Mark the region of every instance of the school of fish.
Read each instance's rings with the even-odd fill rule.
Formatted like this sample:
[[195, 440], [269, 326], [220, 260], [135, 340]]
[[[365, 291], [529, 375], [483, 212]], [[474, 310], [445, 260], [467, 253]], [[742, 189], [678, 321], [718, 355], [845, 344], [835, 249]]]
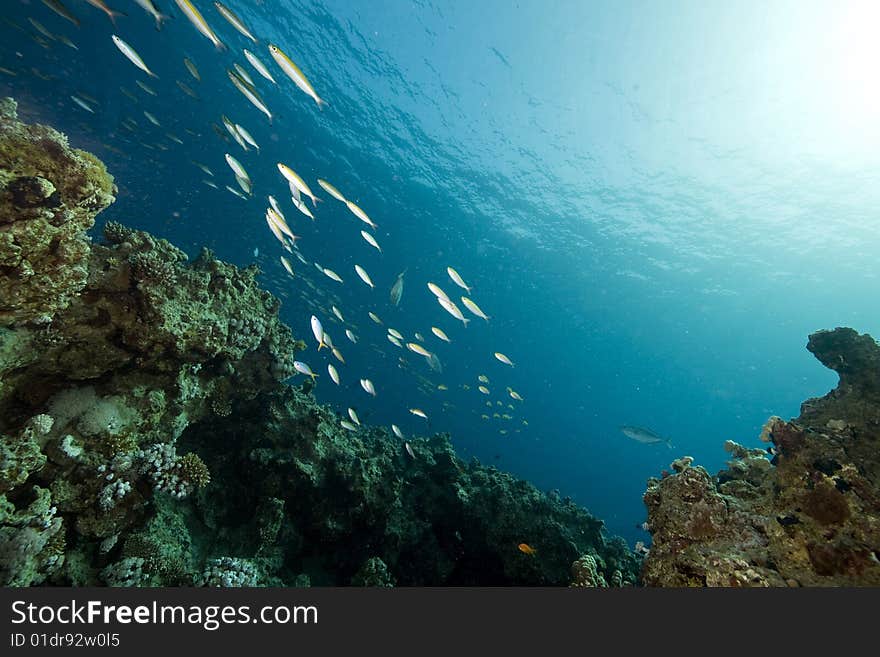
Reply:
[[[383, 213], [371, 216], [376, 206], [368, 197], [345, 185], [341, 188], [295, 161], [300, 148], [290, 147], [284, 161], [268, 163], [277, 173], [274, 179], [253, 179], [249, 172], [266, 166], [260, 145], [268, 142], [257, 129], [260, 115], [272, 126], [276, 116], [266, 96], [294, 103], [298, 112], [333, 107], [320, 93], [331, 85], [314, 84], [290, 55], [292, 46], [260, 39], [238, 12], [220, 2], [173, 0], [179, 16], [205, 39], [178, 53], [170, 53], [166, 43], [160, 51], [141, 36], [129, 38], [130, 22], [141, 19], [116, 10], [103, 0], [85, 0], [108, 18], [107, 30], [108, 58], [123, 56], [132, 82], [144, 95], [119, 86], [120, 100], [130, 113], [119, 121], [119, 128], [139, 137], [149, 131], [162, 134], [158, 140], [137, 139], [138, 145], [150, 150], [166, 151], [176, 147], [204, 143], [200, 129], [210, 128], [221, 142], [214, 164], [186, 158], [206, 176], [201, 182], [217, 194], [230, 194], [247, 203], [244, 212], [262, 223], [261, 214], [280, 251], [265, 257], [284, 273], [270, 278], [286, 299], [291, 285], [308, 306], [314, 345], [294, 363], [295, 371], [319, 385], [319, 375], [312, 367], [320, 358], [333, 384], [351, 391], [361, 408], [396, 388], [393, 399], [419, 394], [423, 399], [400, 404], [400, 417], [389, 423], [393, 434], [403, 441], [405, 435], [400, 428], [409, 414], [429, 423], [431, 415], [420, 407], [451, 388], [437, 379], [444, 371], [442, 363], [464, 353], [469, 336], [480, 330], [467, 327], [477, 317], [477, 326], [491, 325], [491, 318], [472, 296], [477, 287], [450, 264], [438, 267], [433, 280], [410, 286], [406, 267], [390, 282], [370, 274], [378, 260], [395, 257], [384, 247], [394, 243], [390, 235], [377, 236]], [[350, 254], [355, 263], [337, 271], [308, 257], [309, 245], [295, 225], [304, 215], [319, 228], [321, 218], [354, 217], [350, 229], [363, 249]], [[499, 387], [506, 393], [484, 403], [493, 412], [480, 414], [481, 419], [506, 422], [498, 433], [503, 436], [529, 425], [525, 419], [514, 429], [513, 414], [525, 400], [512, 386], [492, 386], [487, 375], [480, 373], [472, 381], [460, 382], [456, 388], [473, 397], [476, 408]], [[27, 33], [39, 47], [50, 50], [56, 42], [75, 52], [80, 49], [70, 37], [43, 24], [54, 21], [66, 29], [81, 29], [81, 18], [60, 0], [41, 0], [48, 13], [28, 18], [29, 29], [5, 18], [6, 23]], [[254, 116], [230, 118], [200, 104], [204, 68], [196, 64], [199, 59], [219, 68], [224, 80], [253, 107]], [[163, 93], [152, 85], [171, 81], [153, 70], [158, 65], [179, 69], [173, 86], [189, 98], [175, 98], [176, 104], [193, 103], [189, 115], [203, 118], [202, 124], [175, 128], [151, 103]], [[343, 332], [353, 348], [371, 350], [370, 358], [393, 358], [399, 371], [376, 383], [366, 372], [348, 372], [343, 354], [330, 335]], [[407, 321], [402, 306], [405, 289], [413, 289], [436, 303], [429, 331], [409, 331], [385, 323], [380, 315], [394, 316], [394, 324]], [[481, 358], [468, 351], [467, 366], [493, 368], [501, 378], [515, 363], [505, 352], [488, 350]], [[358, 308], [339, 309], [339, 295], [330, 286], [358, 286], [356, 292], [370, 309], [360, 319], [368, 318], [377, 326], [360, 325]], [[100, 113], [102, 103], [84, 90], [68, 96], [73, 112]], [[162, 12], [152, 0], [134, 0], [158, 31], [175, 17]], [[356, 432], [363, 427], [355, 409], [348, 407], [348, 418], [339, 421], [346, 430]], [[54, 75], [32, 67], [30, 73], [43, 80], [52, 80]], [[262, 211], [249, 210], [262, 197], [268, 202]], [[16, 78], [18, 71], [0, 66], [0, 74]], [[459, 291], [458, 302], [440, 286]], [[531, 547], [523, 543], [518, 548], [526, 554], [535, 554]], [[442, 401], [443, 412], [452, 412], [453, 403]], [[406, 452], [415, 459], [411, 443], [405, 442]], [[388, 343], [400, 352], [389, 356]], [[325, 203], [313, 190], [327, 193]], [[109, 62], [99, 62], [102, 76]], [[320, 274], [315, 280], [312, 265]], [[352, 267], [358, 280], [350, 278]]]

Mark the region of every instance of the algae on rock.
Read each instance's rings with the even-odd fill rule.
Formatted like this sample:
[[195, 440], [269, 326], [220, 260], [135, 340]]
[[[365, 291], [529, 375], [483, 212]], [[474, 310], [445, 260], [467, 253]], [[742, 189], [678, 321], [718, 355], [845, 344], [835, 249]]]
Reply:
[[644, 496], [653, 543], [642, 570], [645, 584], [655, 586], [839, 586], [880, 585], [880, 367], [880, 346], [868, 335], [859, 335], [849, 327], [811, 334], [808, 347], [822, 363], [840, 373], [840, 384], [823, 398], [804, 402], [800, 416], [789, 423], [773, 416], [760, 436], [772, 444], [769, 451], [745, 448], [730, 441], [724, 446], [733, 455], [728, 468], [712, 478], [702, 467], [687, 467], [677, 474], [650, 480]]

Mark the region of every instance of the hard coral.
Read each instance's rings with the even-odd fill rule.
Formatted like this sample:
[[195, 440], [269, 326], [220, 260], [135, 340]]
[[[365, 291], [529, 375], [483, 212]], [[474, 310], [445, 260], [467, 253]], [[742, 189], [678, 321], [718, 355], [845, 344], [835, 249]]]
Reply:
[[652, 479], [644, 496], [654, 543], [641, 571], [647, 585], [780, 586], [880, 585], [880, 448], [880, 396], [877, 388], [880, 347], [870, 336], [860, 336], [850, 329], [838, 329], [810, 335], [809, 347], [823, 363], [841, 373], [840, 385], [823, 398], [804, 403], [801, 416], [789, 423], [773, 416], [765, 426], [760, 438], [772, 441], [772, 463], [761, 450], [745, 448], [730, 441], [725, 446], [733, 458], [716, 479], [699, 467], [691, 467], [661, 480]]
[[0, 274], [0, 326], [12, 326], [32, 321], [46, 322], [67, 306], [86, 283], [88, 273], [82, 262], [88, 256], [89, 244], [85, 231], [92, 226], [95, 214], [114, 201], [113, 179], [98, 160], [85, 152], [70, 148], [65, 136], [48, 127], [18, 122], [15, 100], [7, 98], [0, 101]]

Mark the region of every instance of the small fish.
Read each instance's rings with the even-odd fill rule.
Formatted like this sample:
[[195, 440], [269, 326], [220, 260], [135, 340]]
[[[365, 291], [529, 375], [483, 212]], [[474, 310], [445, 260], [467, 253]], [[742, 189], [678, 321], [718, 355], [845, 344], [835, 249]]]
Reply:
[[491, 318], [485, 314], [479, 307], [477, 304], [467, 297], [463, 296], [461, 298], [462, 302], [469, 311], [475, 315], [487, 321]]
[[[267, 210], [265, 217], [270, 230], [279, 242], [285, 244], [284, 234], [274, 215]], [[248, 199], [244, 196], [237, 191], [227, 185], [226, 188], [243, 198]]]
[[112, 40], [119, 50], [136, 66], [152, 77], [157, 78], [158, 76], [150, 70], [135, 50], [118, 36], [114, 34], [112, 36]]
[[448, 343], [451, 342], [450, 338], [446, 335], [444, 331], [436, 327], [432, 326], [431, 329], [432, 333], [440, 339]]
[[243, 150], [248, 151], [248, 147], [241, 136], [236, 129], [235, 125], [225, 115], [221, 115], [221, 120], [226, 130], [236, 143], [241, 146]]
[[335, 305], [331, 307], [331, 309], [334, 315], [338, 318], [340, 322], [344, 322], [345, 321], [341, 312]]
[[176, 84], [185, 94], [199, 101], [199, 97], [197, 93], [187, 85], [180, 80], [175, 80]]
[[251, 52], [247, 49], [243, 49], [243, 53], [248, 61], [261, 76], [275, 84], [277, 83], [265, 65]]
[[327, 346], [332, 350], [334, 347], [330, 334], [325, 331], [324, 334], [324, 341], [326, 345]]
[[374, 289], [374, 285], [368, 273], [359, 265], [355, 265], [354, 268], [357, 274], [365, 284]]
[[355, 424], [359, 425], [361, 424], [358, 417], [356, 413], [353, 409], [349, 407], [347, 410], [348, 410], [348, 414], [351, 419]]
[[417, 332], [415, 332], [414, 336], [417, 341], [423, 342], [425, 341], [424, 337], [421, 333]]
[[400, 339], [397, 338], [393, 335], [389, 334], [386, 336], [389, 342], [390, 342], [399, 348], [403, 348], [403, 345]]
[[[287, 236], [294, 244], [300, 237], [292, 233], [292, 232], [283, 217], [272, 208], [271, 207], [266, 209], [266, 217], [267, 221], [270, 225], [270, 228], [274, 226], [273, 233], [277, 231]], [[276, 235], [283, 244], [285, 240], [281, 237]], [[323, 271], [320, 267], [319, 270]]]
[[207, 186], [211, 187], [214, 189], [218, 189], [218, 187], [214, 182], [205, 179], [201, 181]]
[[34, 18], [28, 17], [28, 20], [36, 30], [49, 39], [49, 40], [54, 41], [56, 40], [56, 36], [50, 32], [47, 28]]
[[438, 302], [450, 315], [463, 322], [465, 328], [471, 320], [467, 318], [465, 318], [456, 304], [447, 298], [437, 297]]
[[508, 386], [507, 390], [510, 397], [514, 399], [519, 401], [523, 401], [523, 398], [516, 391], [509, 387]]
[[425, 412], [418, 408], [411, 408], [410, 407], [409, 412], [415, 415], [424, 419], [428, 419], [428, 417], [425, 413]]
[[360, 383], [363, 389], [369, 394], [375, 397], [376, 395], [376, 391], [374, 386], [370, 379], [360, 379]]
[[448, 301], [451, 301], [445, 292], [438, 286], [432, 282], [429, 282], [427, 285], [430, 291], [439, 299], [444, 299]]
[[495, 352], [494, 357], [501, 362], [510, 366], [513, 367], [514, 363], [504, 354], [500, 352]]
[[161, 13], [155, 6], [152, 0], [135, 0], [137, 4], [143, 8], [155, 21], [156, 30], [161, 30], [162, 24], [165, 21], [170, 19], [170, 16]]
[[327, 368], [330, 377], [336, 385], [340, 385], [340, 380], [339, 375], [336, 369], [332, 363], [328, 363]]
[[413, 459], [417, 458], [411, 446], [407, 441], [405, 444], [405, 449], [407, 453], [412, 459]]
[[42, 0], [43, 4], [60, 16], [73, 23], [77, 27], [81, 26], [78, 18], [70, 12], [60, 0]]
[[401, 439], [402, 439], [406, 438], [400, 429], [395, 423], [391, 425], [394, 435]]
[[307, 196], [312, 200], [314, 206], [316, 207], [319, 199], [315, 196], [309, 187], [305, 182], [298, 174], [285, 164], [278, 162], [277, 165], [278, 169], [284, 178], [298, 190]]
[[489, 383], [489, 379], [486, 375], [482, 374], [480, 374], [479, 376], [478, 374], [478, 379], [480, 382], [488, 384]]
[[366, 242], [375, 248], [381, 253], [382, 251], [381, 247], [372, 235], [366, 231], [362, 230], [361, 235]]
[[455, 269], [451, 267], [447, 267], [447, 272], [450, 277], [456, 285], [466, 290], [469, 295], [471, 292], [471, 288], [466, 284], [458, 273]]
[[340, 425], [344, 428], [350, 431], [357, 431], [358, 427], [354, 424], [346, 420], [341, 420]]
[[233, 63], [233, 67], [240, 78], [250, 86], [254, 88], [254, 81], [243, 67], [237, 63]]
[[51, 49], [51, 44], [44, 39], [36, 35], [31, 35], [31, 39], [36, 43], [45, 49]]
[[[279, 256], [282, 264], [285, 269], [290, 276], [295, 276], [294, 271], [291, 264], [287, 258], [283, 256]], [[259, 254], [255, 253], [255, 256]]]
[[489, 395], [490, 393], [489, 389], [485, 386], [481, 385], [479, 387], [478, 385], [478, 390], [482, 393], [486, 395]]
[[201, 81], [201, 77], [199, 72], [195, 64], [188, 58], [184, 56], [184, 62], [185, 66], [193, 78], [197, 80], [197, 81]]
[[246, 98], [253, 105], [259, 110], [266, 115], [270, 123], [273, 121], [273, 115], [255, 89], [239, 77], [235, 72], [230, 69], [227, 73], [230, 80], [233, 84]]
[[155, 126], [160, 127], [161, 125], [157, 118], [152, 114], [144, 109], [143, 113], [148, 120], [155, 125]]
[[361, 208], [353, 202], [346, 200], [346, 204], [349, 209], [355, 216], [375, 230], [377, 226]]
[[374, 313], [371, 311], [369, 312], [368, 313], [369, 317], [376, 323], [380, 325], [384, 324], [383, 323], [381, 319]]
[[124, 16], [126, 15], [122, 12], [115, 11], [109, 8], [103, 0], [86, 0], [87, 3], [98, 9], [99, 9], [105, 13], [111, 21], [111, 22], [115, 27], [115, 19], [120, 16]]
[[619, 427], [623, 434], [635, 441], [644, 444], [654, 444], [665, 443], [670, 450], [674, 448], [670, 440], [662, 437], [649, 429], [630, 425], [623, 425]]
[[245, 142], [252, 146], [259, 152], [260, 148], [259, 146], [249, 132], [239, 124], [235, 124], [235, 129]]
[[446, 391], [448, 390], [448, 386], [444, 384], [438, 384], [437, 389], [441, 391]]
[[317, 179], [318, 184], [333, 197], [338, 200], [344, 203], [347, 203], [347, 200], [339, 190], [327, 181], [321, 179]]
[[272, 208], [282, 219], [286, 219], [285, 218], [275, 198], [271, 195], [267, 197]]
[[290, 186], [293, 193], [291, 197], [292, 202], [296, 208], [298, 210], [313, 221], [316, 219], [305, 203], [299, 196], [299, 192], [291, 182]]
[[269, 48], [269, 52], [279, 66], [294, 82], [301, 90], [315, 100], [319, 108], [321, 108], [328, 103], [318, 96], [311, 84], [303, 73], [291, 59], [276, 45], [270, 43]]
[[207, 23], [196, 7], [188, 0], [174, 0], [179, 8], [198, 31], [211, 41], [214, 46], [219, 50], [225, 49], [225, 47]]
[[73, 102], [83, 109], [91, 113], [94, 113], [94, 111], [86, 102], [74, 95], [69, 96]]
[[532, 555], [536, 554], [537, 550], [526, 543], [521, 543], [516, 547], [523, 553], [528, 555]]
[[431, 353], [418, 343], [408, 342], [405, 346], [411, 351], [427, 358], [431, 356]]
[[[406, 270], [404, 272], [400, 273], [397, 278], [390, 291], [390, 298], [392, 305], [397, 306], [399, 305], [404, 289], [404, 277]], [[362, 231], [362, 235], [364, 235], [366, 240], [366, 235], [364, 231]]]
[[294, 361], [294, 367], [296, 371], [302, 374], [306, 375], [310, 377], [314, 380], [318, 375], [314, 373], [311, 369], [306, 363], [299, 361]]
[[340, 283], [344, 283], [340, 276], [333, 271], [327, 268], [323, 268], [322, 270], [325, 275], [335, 281]]
[[79, 50], [78, 46], [70, 40], [67, 36], [63, 35], [58, 36], [59, 41], [68, 47], [75, 50]]
[[157, 96], [157, 93], [150, 87], [140, 80], [136, 80], [135, 82], [141, 89], [147, 93], [152, 96]]
[[393, 328], [388, 328], [387, 330], [389, 334], [393, 336], [397, 339], [403, 341], [404, 337], [400, 332]]
[[332, 353], [335, 358], [340, 362], [344, 364], [345, 364], [345, 361], [341, 353], [337, 348], [333, 347], [332, 349]]
[[345, 333], [347, 338], [353, 343], [357, 343], [357, 338], [353, 332], [350, 329], [346, 329]]
[[248, 197], [237, 190], [226, 184], [225, 188], [230, 192], [240, 198], [244, 200], [248, 200]]
[[166, 137], [173, 142], [178, 144], [183, 146], [184, 142], [182, 140], [172, 133], [168, 132], [167, 131], [166, 136]]
[[252, 42], [257, 43], [257, 40], [236, 14], [220, 2], [214, 2], [215, 7], [222, 16], [238, 31], [244, 36], [250, 39]]
[[426, 359], [428, 365], [434, 372], [442, 373], [442, 366], [440, 362], [438, 357], [433, 353], [429, 353]]
[[310, 321], [313, 334], [318, 344], [318, 351], [320, 351], [322, 347], [328, 346], [325, 342], [325, 336], [323, 327], [319, 319], [314, 315], [312, 315]]
[[249, 180], [249, 177], [247, 172], [241, 164], [230, 154], [226, 152], [225, 157], [227, 163], [234, 173], [236, 177]]

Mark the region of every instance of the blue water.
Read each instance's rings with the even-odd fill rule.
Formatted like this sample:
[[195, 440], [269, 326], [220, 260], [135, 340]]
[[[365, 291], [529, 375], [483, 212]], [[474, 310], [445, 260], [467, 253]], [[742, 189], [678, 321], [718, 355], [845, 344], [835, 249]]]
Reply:
[[[119, 184], [118, 202], [100, 216], [151, 231], [195, 255], [203, 245], [236, 265], [260, 264], [264, 285], [283, 299], [282, 317], [310, 346], [299, 357], [320, 374], [315, 396], [344, 412], [350, 405], [368, 424], [398, 424], [407, 435], [448, 430], [458, 450], [575, 498], [631, 542], [648, 538], [634, 526], [645, 518], [641, 497], [646, 480], [684, 453], [713, 471], [724, 465], [724, 439], [754, 445], [768, 415], [797, 416], [801, 400], [827, 392], [837, 380], [803, 348], [810, 331], [842, 325], [880, 334], [880, 307], [875, 303], [880, 237], [880, 87], [876, 74], [878, 10], [870, 3], [733, 2], [295, 2], [227, 2], [261, 40], [256, 46], [240, 35], [204, 0], [195, 1], [228, 50], [218, 53], [168, 0], [159, 6], [175, 17], [159, 32], [135, 2], [109, 1], [127, 14], [116, 25], [83, 1], [64, 0], [83, 22], [79, 29], [35, 1], [4, 4], [0, 61], [0, 93], [17, 97], [23, 119], [49, 123], [104, 160]], [[433, 280], [455, 299], [462, 293], [445, 274], [451, 264], [473, 288], [472, 298], [492, 317], [463, 327], [435, 302], [425, 283]], [[309, 266], [282, 251], [263, 220], [268, 193], [279, 199]], [[296, 211], [275, 163], [292, 166], [322, 199], [314, 224]], [[271, 41], [291, 55], [329, 106], [322, 111], [281, 72], [267, 52]], [[364, 224], [317, 186], [317, 177], [329, 180], [373, 218], [382, 255], [360, 239]], [[411, 339], [418, 330], [444, 365], [442, 375], [385, 340], [389, 325]], [[235, 61], [248, 70], [275, 118], [271, 123], [230, 84], [225, 71]], [[259, 153], [220, 140], [211, 128], [223, 114], [245, 127], [262, 147]], [[222, 188], [236, 183], [222, 156], [228, 151], [244, 165], [253, 181], [253, 198], [243, 201]], [[676, 449], [632, 443], [617, 430], [620, 424], [641, 424], [673, 439]], [[318, 315], [347, 361], [339, 364], [310, 337], [309, 316]], [[131, 44], [160, 78], [151, 80], [124, 58], [110, 40], [114, 32]], [[35, 43], [28, 15], [80, 47]], [[256, 53], [280, 83], [277, 87], [258, 76], [240, 53], [245, 46]], [[405, 269], [405, 292], [399, 309], [389, 305], [388, 288]], [[329, 306], [337, 305], [360, 342], [351, 345]], [[191, 160], [207, 163], [220, 189], [211, 189]], [[97, 101], [91, 115], [69, 100], [83, 92]], [[377, 288], [371, 291], [355, 276], [355, 262], [368, 270]], [[186, 55], [198, 66], [203, 81], [193, 80], [182, 63]], [[316, 270], [314, 261], [341, 274], [341, 286]], [[279, 255], [288, 255], [297, 274], [292, 280], [281, 267]], [[337, 364], [343, 386], [332, 385], [326, 363]], [[479, 373], [489, 376], [490, 397], [477, 391]], [[379, 393], [374, 400], [357, 383], [366, 376]], [[448, 332], [452, 345], [433, 338], [432, 324]], [[511, 356], [513, 369], [492, 358], [496, 350]], [[175, 79], [195, 89], [199, 102], [181, 92]], [[135, 134], [120, 126], [127, 116], [139, 123]], [[524, 396], [522, 404], [506, 396], [507, 385]], [[147, 96], [134, 80], [148, 83], [159, 95]], [[414, 406], [429, 414], [427, 422], [406, 411]], [[386, 324], [378, 327], [366, 315], [372, 309]], [[155, 114], [163, 127], [151, 125], [142, 110]], [[120, 92], [120, 84], [139, 98], [136, 104]]]

